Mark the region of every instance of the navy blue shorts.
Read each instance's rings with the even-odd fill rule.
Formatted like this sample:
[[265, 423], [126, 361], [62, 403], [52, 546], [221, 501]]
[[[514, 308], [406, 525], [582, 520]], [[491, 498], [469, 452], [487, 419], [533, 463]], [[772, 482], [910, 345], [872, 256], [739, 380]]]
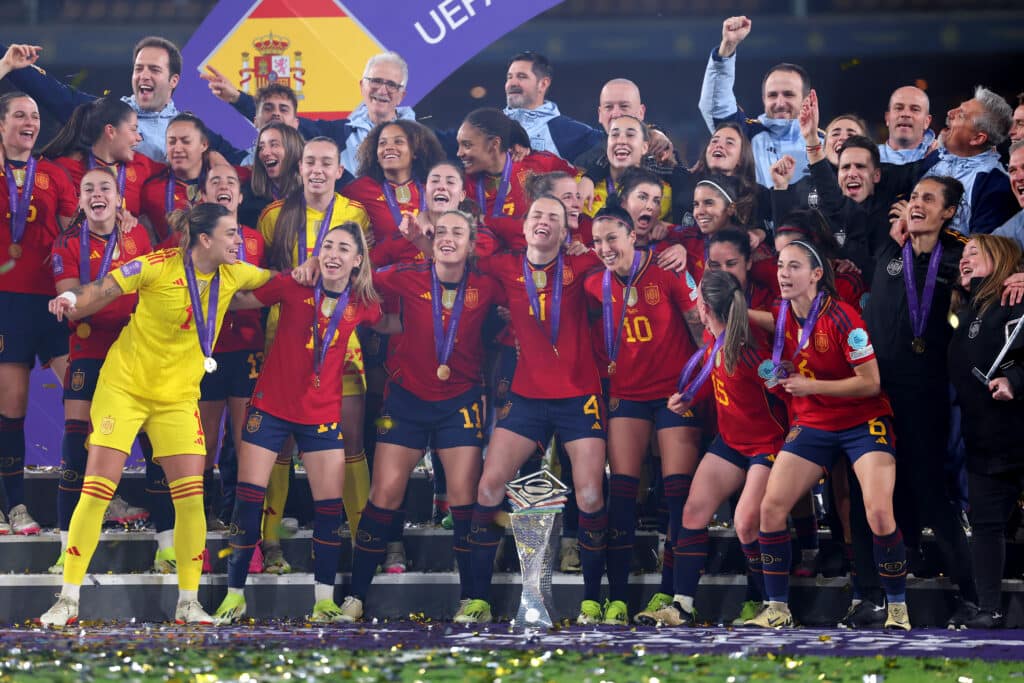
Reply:
[[701, 428], [702, 424], [692, 408], [681, 416], [667, 408], [668, 399], [662, 399], [646, 401], [637, 401], [612, 397], [608, 400], [609, 419], [620, 418], [632, 418], [645, 420], [654, 423], [656, 430], [678, 427], [686, 427]]
[[59, 322], [48, 310], [48, 302], [53, 297], [46, 295], [0, 292], [0, 363], [16, 363], [34, 366], [37, 359], [45, 367], [53, 358], [68, 354], [69, 327], [66, 322]]
[[890, 416], [882, 416], [850, 428], [838, 431], [829, 431], [805, 427], [797, 425], [792, 427], [786, 437], [783, 450], [810, 461], [826, 469], [830, 469], [838, 453], [845, 453], [850, 462], [854, 463], [866, 453], [878, 451], [887, 453], [895, 457], [895, 437]]
[[63, 396], [64, 400], [71, 400], [92, 401], [101, 368], [104, 361], [100, 359], [83, 359], [73, 359], [69, 364], [65, 378]]
[[251, 398], [262, 368], [264, 357], [263, 351], [242, 351], [215, 353], [214, 358], [218, 365], [217, 372], [204, 374], [200, 386], [201, 396], [199, 401], [223, 401], [229, 398]]
[[361, 345], [364, 369], [383, 368], [387, 355], [390, 335], [383, 335], [364, 326], [360, 326], [356, 330], [357, 335]]
[[606, 438], [601, 397], [594, 394], [563, 399], [529, 399], [510, 392], [505, 400], [497, 405], [498, 417], [497, 427], [516, 433], [546, 447], [553, 434], [557, 433], [561, 442], [566, 443], [585, 438]]
[[776, 457], [775, 453], [759, 453], [752, 456], [748, 456], [741, 453], [730, 446], [718, 434], [707, 448], [707, 452], [716, 456], [732, 464], [745, 471], [749, 470], [753, 465], [762, 465], [769, 468], [771, 467]]
[[279, 453], [288, 437], [293, 436], [300, 452], [309, 453], [327, 450], [343, 449], [343, 439], [340, 422], [317, 425], [304, 425], [281, 419], [251, 406], [247, 410], [246, 420], [242, 434], [242, 441]]
[[400, 386], [388, 383], [380, 417], [377, 422], [377, 443], [388, 443], [413, 449], [424, 450], [429, 446], [436, 450], [468, 446], [481, 448], [483, 444], [483, 430], [482, 397], [480, 389], [472, 389], [459, 396], [441, 401], [423, 400]]

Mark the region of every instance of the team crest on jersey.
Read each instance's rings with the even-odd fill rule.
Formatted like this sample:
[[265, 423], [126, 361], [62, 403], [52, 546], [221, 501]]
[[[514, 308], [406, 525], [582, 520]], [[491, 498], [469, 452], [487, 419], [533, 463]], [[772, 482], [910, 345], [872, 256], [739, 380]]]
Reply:
[[790, 429], [785, 438], [785, 443], [792, 443], [799, 435], [801, 431], [801, 427], [795, 426]]
[[390, 415], [384, 414], [376, 422], [377, 433], [382, 436], [387, 434], [393, 426], [394, 422]]
[[563, 268], [563, 282], [564, 286], [567, 286], [573, 282], [575, 276], [573, 270], [570, 266], [566, 265]]
[[110, 435], [114, 430], [116, 423], [114, 416], [106, 416], [101, 420], [100, 425], [100, 432], [104, 435]]
[[823, 332], [816, 332], [814, 335], [814, 348], [819, 353], [826, 353], [829, 349], [829, 342], [827, 334]]
[[258, 432], [261, 426], [263, 414], [259, 413], [254, 413], [249, 416], [246, 425], [246, 431], [249, 433], [254, 433]]
[[347, 305], [343, 313], [343, 319], [348, 322], [355, 320], [356, 316], [356, 310], [355, 306], [351, 305]]
[[902, 257], [893, 257], [887, 265], [886, 270], [889, 275], [893, 277], [899, 276], [902, 272], [903, 268], [903, 264]]
[[245, 239], [245, 249], [247, 253], [254, 255], [258, 252], [258, 243], [256, 239], [251, 237]]
[[479, 290], [475, 288], [467, 287], [464, 296], [464, 305], [468, 308], [472, 309], [477, 307], [479, 303]]
[[37, 173], [35, 181], [36, 188], [40, 190], [45, 190], [49, 189], [50, 185], [50, 179], [48, 173]]
[[647, 304], [651, 306], [655, 306], [659, 304], [661, 300], [660, 289], [656, 284], [649, 284], [644, 287], [644, 299]]
[[71, 387], [73, 391], [80, 391], [84, 386], [86, 377], [84, 371], [80, 370], [76, 370], [72, 375], [71, 382]]
[[130, 167], [126, 171], [126, 178], [127, 182], [131, 183], [135, 183], [138, 178], [136, 170]]
[[126, 255], [131, 256], [136, 255], [138, 248], [136, 243], [133, 238], [129, 237], [125, 237], [123, 241], [124, 250]]
[[968, 329], [968, 335], [970, 339], [975, 339], [978, 335], [980, 331], [981, 321], [976, 318], [970, 325]]
[[609, 399], [608, 407], [610, 412], [614, 412], [617, 411], [620, 405], [620, 398], [613, 397]]

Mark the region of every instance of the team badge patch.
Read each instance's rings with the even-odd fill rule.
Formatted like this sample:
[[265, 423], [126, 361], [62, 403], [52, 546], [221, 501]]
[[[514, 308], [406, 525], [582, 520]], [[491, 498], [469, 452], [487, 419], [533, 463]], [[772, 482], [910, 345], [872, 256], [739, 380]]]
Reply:
[[126, 171], [126, 180], [130, 183], [135, 183], [138, 178], [136, 171], [134, 168], [129, 167]]
[[393, 426], [394, 422], [390, 415], [383, 415], [376, 421], [377, 433], [382, 436], [388, 433]]
[[795, 426], [790, 429], [785, 438], [785, 443], [790, 443], [794, 441], [799, 435], [801, 431], [801, 427]]
[[114, 417], [110, 416], [106, 416], [101, 420], [100, 427], [100, 432], [104, 435], [110, 435], [114, 430], [116, 422]]
[[50, 185], [50, 179], [48, 174], [44, 173], [37, 173], [35, 182], [37, 189], [41, 190], [45, 190], [49, 189]]
[[696, 283], [694, 279], [691, 274], [687, 270], [685, 277], [686, 284], [690, 291], [689, 298], [690, 296], [691, 301], [696, 301], [698, 296], [697, 287]]
[[848, 335], [847, 342], [851, 350], [850, 355], [851, 360], [858, 360], [870, 356], [873, 352], [873, 346], [870, 344], [867, 332], [862, 328], [854, 328]]
[[347, 305], [343, 313], [343, 317], [345, 321], [350, 322], [356, 319], [356, 308], [352, 305]]
[[899, 276], [902, 272], [903, 266], [903, 262], [901, 257], [895, 257], [889, 261], [886, 268], [886, 272], [893, 277]]
[[251, 237], [245, 239], [245, 249], [247, 253], [252, 255], [256, 255], [258, 250], [258, 243], [256, 239]]
[[141, 273], [142, 267], [142, 263], [139, 261], [132, 261], [122, 265], [119, 269], [123, 277], [132, 277]]
[[819, 353], [826, 353], [829, 349], [829, 340], [827, 334], [822, 332], [814, 333], [814, 348]]
[[575, 275], [573, 270], [570, 266], [566, 265], [563, 268], [563, 282], [565, 286], [571, 284], [574, 280]]
[[137, 255], [138, 248], [136, 243], [133, 238], [129, 237], [125, 237], [123, 241], [124, 248], [126, 255], [133, 256]]
[[80, 370], [76, 370], [72, 375], [71, 382], [71, 387], [73, 391], [80, 391], [84, 386], [86, 377], [84, 371]]
[[258, 413], [254, 413], [249, 416], [246, 425], [246, 431], [249, 433], [255, 433], [259, 431], [262, 421], [262, 414]]
[[981, 321], [976, 319], [970, 325], [968, 329], [968, 335], [970, 339], [975, 339], [978, 335], [980, 331]]
[[614, 397], [609, 399], [608, 407], [610, 412], [614, 412], [617, 411], [620, 405], [620, 399]]
[[647, 304], [651, 306], [655, 306], [659, 304], [661, 300], [660, 289], [656, 284], [651, 284], [644, 287], [644, 299]]
[[476, 308], [479, 304], [479, 290], [475, 288], [467, 288], [464, 295], [464, 303], [466, 307], [471, 309]]
[[61, 254], [53, 253], [51, 258], [52, 264], [52, 271], [54, 275], [59, 275], [63, 274], [64, 270], [63, 260]]

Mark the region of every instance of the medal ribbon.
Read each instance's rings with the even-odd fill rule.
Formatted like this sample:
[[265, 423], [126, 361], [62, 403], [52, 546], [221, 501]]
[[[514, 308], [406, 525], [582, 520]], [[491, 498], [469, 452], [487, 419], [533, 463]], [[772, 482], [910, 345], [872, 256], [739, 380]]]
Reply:
[[[788, 376], [787, 371], [781, 366], [781, 357], [784, 344], [785, 332], [790, 304], [789, 300], [783, 299], [781, 303], [776, 324], [772, 356], [772, 364], [777, 377], [784, 378]], [[800, 351], [809, 340], [817, 321], [825, 294], [824, 292], [818, 292], [813, 302], [809, 313], [804, 323], [793, 358], [795, 359]]]
[[[338, 194], [334, 194], [325, 211], [312, 252], [312, 256], [316, 257], [319, 253], [322, 241], [329, 229], [331, 220], [333, 215], [333, 208]], [[305, 222], [306, 202], [303, 198], [303, 207], [304, 223], [298, 238], [298, 261], [297, 265], [302, 265], [307, 259], [307, 247], [306, 243], [307, 229]]]
[[632, 263], [627, 282], [623, 291], [623, 304], [617, 327], [613, 327], [612, 274], [611, 269], [606, 269], [603, 275], [602, 286], [602, 300], [604, 337], [606, 349], [610, 362], [615, 362], [621, 345], [622, 329], [628, 306], [628, 294], [636, 278], [642, 258], [641, 252], [636, 250]]
[[[80, 257], [79, 278], [82, 285], [88, 284], [92, 280], [91, 273], [91, 239], [87, 220], [83, 220], [80, 230]], [[116, 225], [114, 230], [108, 237], [96, 280], [102, 280], [109, 270], [117, 243], [118, 229]]]
[[[551, 330], [550, 337], [553, 348], [557, 346], [560, 324], [560, 310], [563, 291], [563, 269], [564, 259], [563, 254], [560, 250], [556, 260], [555, 271], [553, 275], [551, 307]], [[543, 330], [543, 312], [540, 305], [540, 300], [537, 287], [532, 277], [533, 272], [525, 254], [523, 260], [523, 266], [524, 282], [529, 302], [532, 308], [534, 317]]]
[[237, 257], [238, 261], [243, 263], [247, 262], [246, 255], [246, 250], [245, 243], [244, 232], [241, 226], [238, 226], [238, 232], [241, 237], [241, 241], [238, 247], [237, 253]]
[[208, 310], [204, 316], [191, 250], [187, 250], [183, 262], [188, 288], [193, 317], [196, 327], [202, 352], [205, 358], [211, 358], [215, 333], [217, 314], [220, 274], [219, 266], [210, 282], [209, 287]]
[[[166, 189], [165, 204], [165, 214], [171, 213], [175, 208], [175, 191], [178, 180], [172, 171], [168, 168], [168, 177]], [[182, 180], [186, 187], [186, 204], [189, 209], [196, 203], [189, 197], [190, 191], [194, 192], [198, 197], [198, 182], [194, 183], [184, 180]]]
[[31, 196], [34, 189], [37, 161], [30, 155], [25, 166], [25, 180], [20, 197], [18, 190], [13, 168], [9, 163], [5, 163], [5, 173], [9, 198], [9, 203], [11, 218], [10, 227], [12, 243], [20, 244], [25, 231], [31, 202]]
[[613, 181], [610, 176], [605, 179], [606, 193], [607, 196], [606, 201], [606, 205], [612, 202], [613, 198], [617, 198], [619, 193], [617, 185], [614, 180]]
[[682, 396], [683, 401], [690, 402], [709, 378], [713, 370], [716, 357], [723, 347], [725, 339], [724, 330], [715, 340], [711, 348], [710, 356], [701, 368], [695, 379], [693, 378], [698, 366], [708, 350], [709, 345], [704, 346], [689, 359], [680, 376], [677, 387], [678, 391]]
[[943, 251], [942, 244], [937, 242], [931, 254], [926, 275], [923, 291], [919, 302], [913, 270], [914, 256], [909, 238], [902, 249], [904, 281], [913, 335], [915, 339], [922, 338], [928, 321], [936, 283], [938, 271]]
[[320, 327], [321, 303], [324, 296], [323, 283], [319, 281], [314, 291], [314, 374], [318, 378], [325, 360], [327, 351], [340, 323], [341, 317], [348, 304], [351, 290], [351, 282], [339, 296], [335, 307], [329, 319], [323, 335], [320, 334]]
[[441, 284], [434, 267], [431, 266], [431, 297], [435, 350], [436, 355], [439, 365], [447, 365], [453, 351], [457, 332], [464, 306], [464, 300], [468, 277], [468, 268], [465, 272], [456, 292], [455, 300], [451, 311], [447, 332], [444, 328]]
[[[400, 225], [402, 218], [401, 209], [396, 197], [394, 190], [386, 179], [382, 185], [385, 198], [388, 207], [396, 226]], [[425, 192], [423, 187], [419, 182], [413, 181], [419, 195], [420, 213], [426, 212], [426, 207]]]
[[[498, 217], [502, 216], [502, 208], [508, 193], [510, 183], [512, 167], [512, 156], [511, 152], [506, 152], [506, 160], [497, 191], [494, 204], [491, 211], [490, 216], [494, 217]], [[485, 176], [477, 180], [476, 186], [477, 202], [484, 214], [487, 214], [486, 205]]]
[[[126, 165], [116, 161], [114, 165], [116, 167], [117, 179], [119, 194], [123, 199], [125, 195], [126, 185]], [[90, 152], [88, 159], [88, 166], [89, 170], [96, 168], [100, 164], [95, 156]], [[102, 163], [103, 167], [109, 168], [108, 164]], [[173, 201], [173, 190], [172, 192], [172, 203]]]

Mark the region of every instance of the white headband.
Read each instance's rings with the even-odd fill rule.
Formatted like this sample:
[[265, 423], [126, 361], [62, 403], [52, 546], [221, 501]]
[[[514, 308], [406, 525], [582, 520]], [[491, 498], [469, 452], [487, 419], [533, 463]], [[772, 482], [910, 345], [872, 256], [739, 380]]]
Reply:
[[789, 244], [794, 245], [799, 245], [803, 247], [812, 254], [815, 259], [817, 263], [817, 267], [823, 268], [823, 262], [820, 256], [813, 246], [807, 242], [800, 240], [795, 240]]
[[726, 190], [716, 183], [710, 180], [705, 179], [698, 182], [697, 185], [705, 184], [714, 187], [726, 200], [729, 204], [733, 204], [735, 202]]

